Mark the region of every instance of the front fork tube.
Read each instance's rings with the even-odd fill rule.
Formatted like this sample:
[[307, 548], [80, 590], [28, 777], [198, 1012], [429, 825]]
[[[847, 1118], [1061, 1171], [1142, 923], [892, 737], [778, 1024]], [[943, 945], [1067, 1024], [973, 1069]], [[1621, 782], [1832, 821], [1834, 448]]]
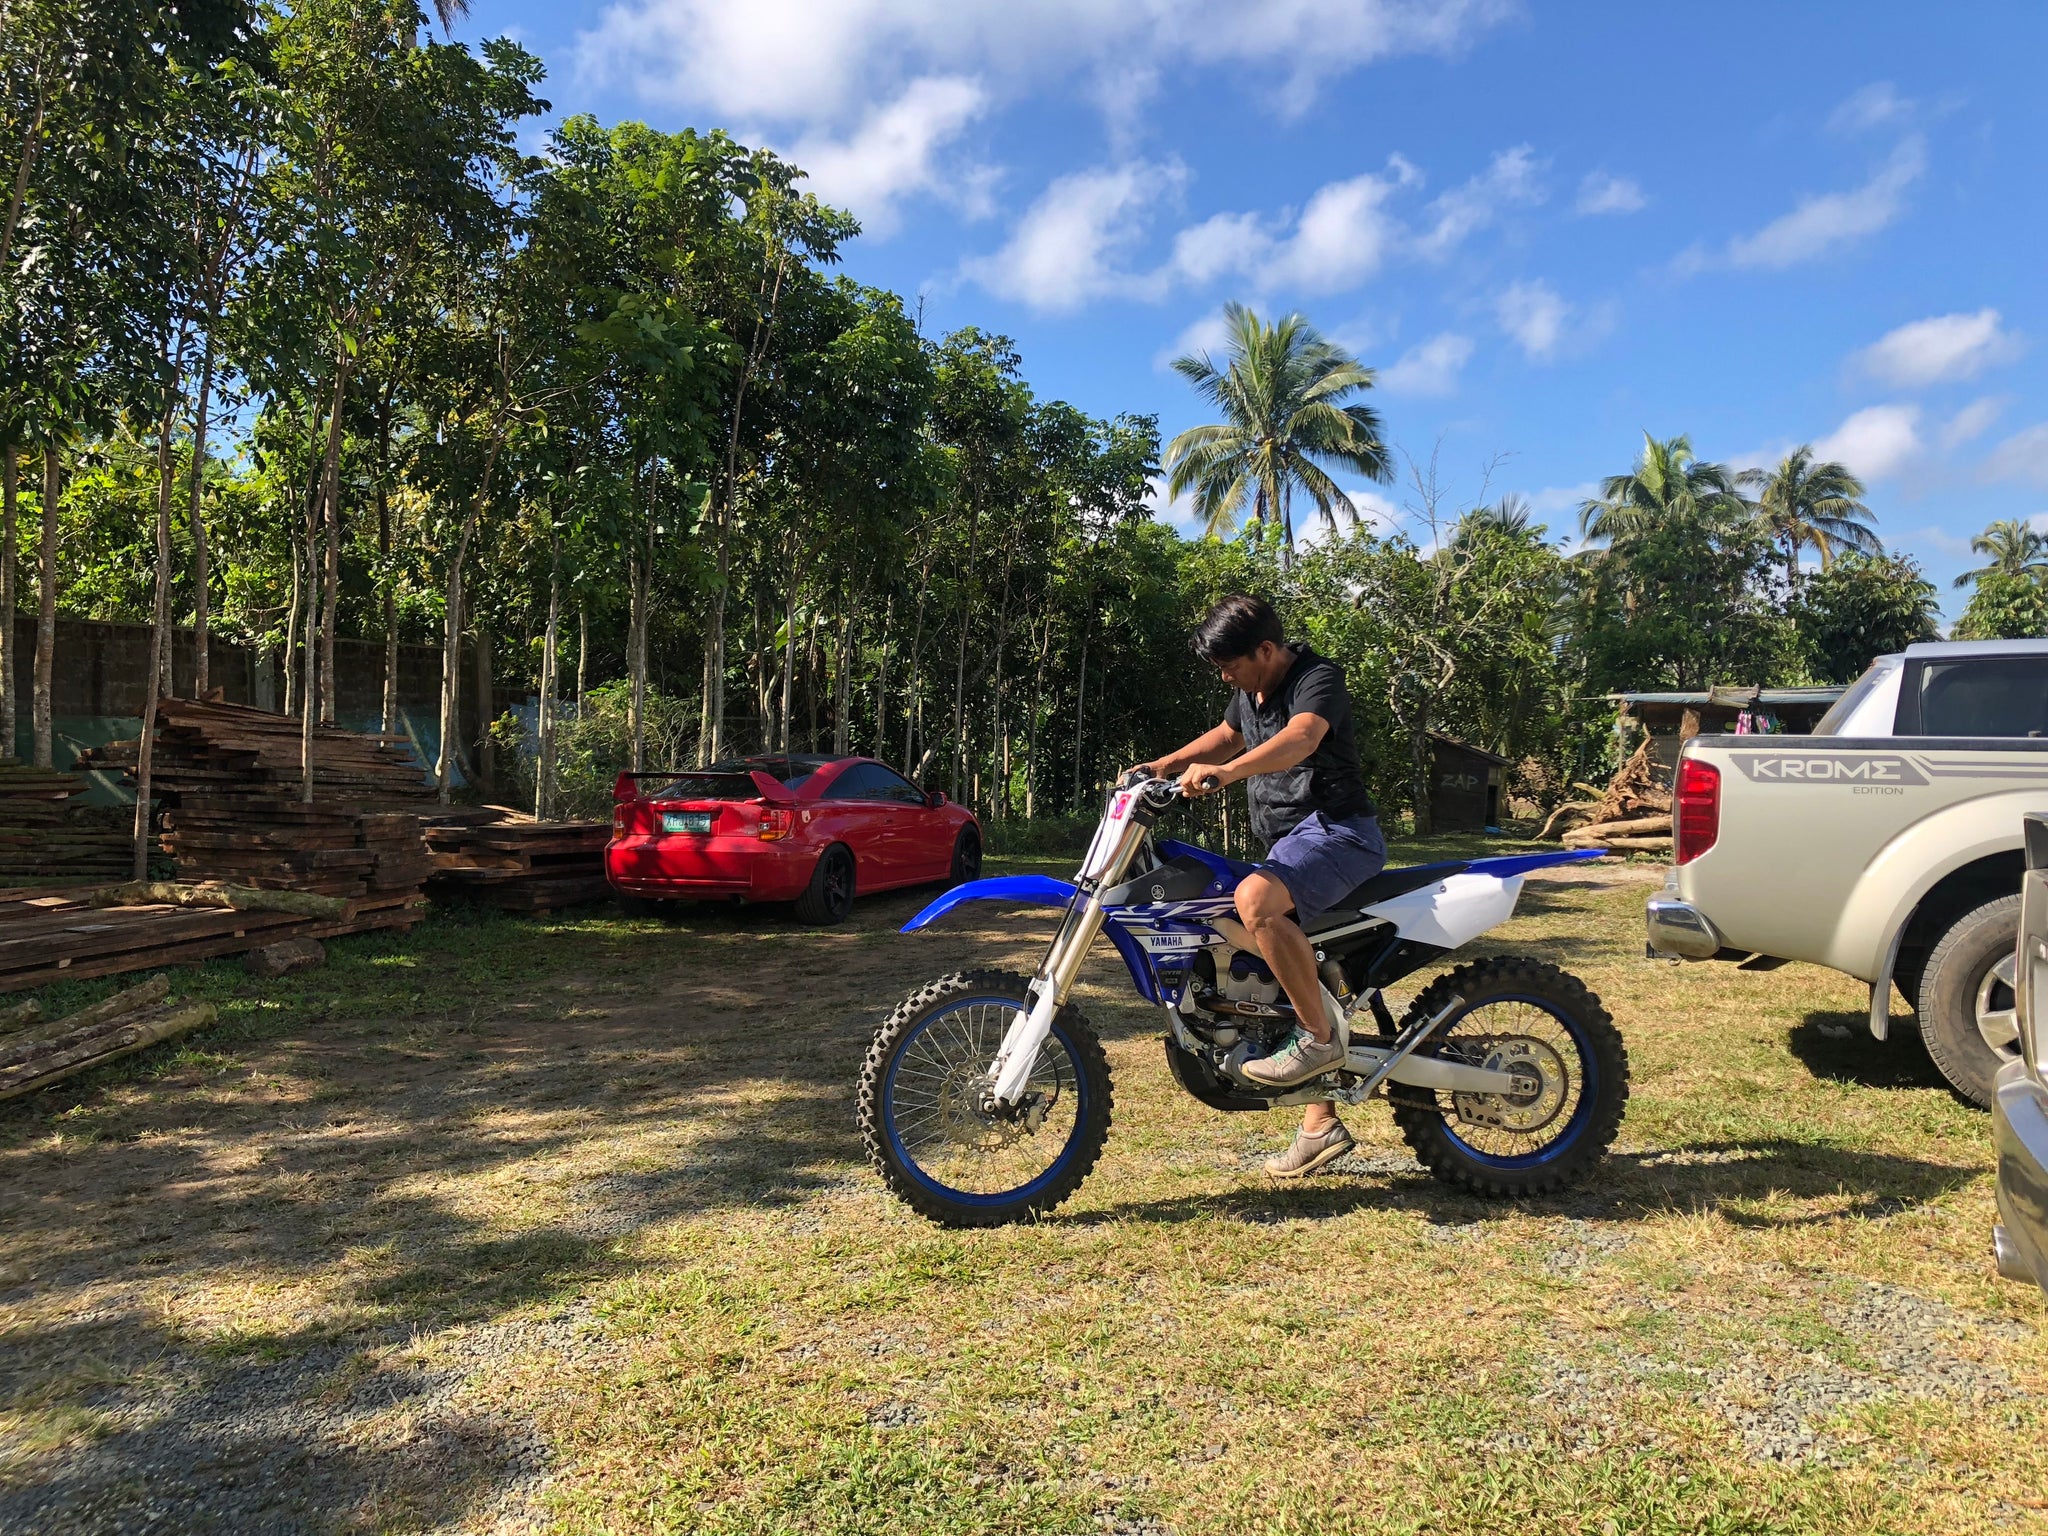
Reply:
[[1021, 1099], [1040, 1051], [1052, 1027], [1053, 1020], [1069, 994], [1089, 950], [1106, 921], [1100, 901], [1092, 893], [1068, 911], [1030, 988], [1035, 998], [1031, 1009], [1016, 1013], [990, 1069], [990, 1089], [996, 1098], [1012, 1105]]

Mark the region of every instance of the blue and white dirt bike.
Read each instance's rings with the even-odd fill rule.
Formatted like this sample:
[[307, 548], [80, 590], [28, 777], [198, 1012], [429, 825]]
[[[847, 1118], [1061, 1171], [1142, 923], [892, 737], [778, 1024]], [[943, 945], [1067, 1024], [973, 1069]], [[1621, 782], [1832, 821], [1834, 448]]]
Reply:
[[927, 1218], [949, 1227], [993, 1226], [1045, 1214], [1069, 1196], [1097, 1163], [1112, 1120], [1112, 1088], [1106, 1055], [1070, 994], [1093, 940], [1107, 930], [1141, 996], [1163, 1010], [1167, 1065], [1186, 1092], [1215, 1110], [1252, 1110], [1324, 1100], [1354, 1105], [1384, 1091], [1407, 1143], [1437, 1179], [1467, 1192], [1500, 1197], [1547, 1194], [1587, 1174], [1615, 1139], [1630, 1089], [1624, 1043], [1598, 998], [1576, 978], [1542, 961], [1500, 957], [1468, 961], [1431, 982], [1395, 1020], [1380, 990], [1510, 918], [1527, 871], [1600, 854], [1565, 851], [1386, 869], [1306, 927], [1322, 977], [1321, 1004], [1348, 1047], [1343, 1067], [1290, 1090], [1264, 1089], [1243, 1077], [1244, 1063], [1279, 1046], [1295, 1016], [1234, 910], [1231, 892], [1255, 867], [1151, 834], [1181, 792], [1172, 781], [1134, 776], [1113, 791], [1074, 884], [1034, 874], [981, 880], [952, 889], [905, 925], [914, 932], [966, 901], [1061, 906], [1065, 916], [1034, 977], [982, 970], [945, 976], [912, 993], [876, 1031], [861, 1072], [857, 1114], [866, 1154], [896, 1195]]

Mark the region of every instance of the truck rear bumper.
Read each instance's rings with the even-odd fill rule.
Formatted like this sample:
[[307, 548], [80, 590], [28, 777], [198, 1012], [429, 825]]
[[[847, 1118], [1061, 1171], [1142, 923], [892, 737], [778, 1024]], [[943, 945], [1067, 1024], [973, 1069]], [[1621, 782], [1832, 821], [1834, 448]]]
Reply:
[[1713, 959], [1724, 946], [1720, 935], [1706, 916], [1687, 902], [1667, 893], [1650, 898], [1646, 905], [1647, 952], [1654, 957], [1697, 959]]

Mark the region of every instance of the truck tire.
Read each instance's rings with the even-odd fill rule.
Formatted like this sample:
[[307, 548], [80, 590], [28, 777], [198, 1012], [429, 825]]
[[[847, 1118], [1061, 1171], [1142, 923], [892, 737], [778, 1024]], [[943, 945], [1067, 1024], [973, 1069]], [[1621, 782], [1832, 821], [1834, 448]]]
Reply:
[[1918, 979], [1918, 1015], [1922, 1038], [1933, 1061], [1959, 1097], [1982, 1108], [1991, 1106], [1994, 1078], [2001, 1067], [2018, 1056], [2017, 1025], [2012, 984], [2021, 899], [2016, 893], [1984, 904], [1958, 918], [1935, 944]]

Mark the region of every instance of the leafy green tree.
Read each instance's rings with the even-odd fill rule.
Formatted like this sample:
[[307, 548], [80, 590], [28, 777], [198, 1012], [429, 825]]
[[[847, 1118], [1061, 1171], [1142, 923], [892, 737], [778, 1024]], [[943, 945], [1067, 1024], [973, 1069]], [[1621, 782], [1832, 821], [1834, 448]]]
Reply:
[[2021, 574], [1995, 568], [1973, 574], [1977, 586], [1953, 633], [1957, 640], [2048, 638], [2048, 586], [2031, 573]]
[[1373, 386], [1374, 372], [1318, 333], [1300, 314], [1291, 314], [1269, 326], [1246, 306], [1232, 302], [1224, 309], [1229, 335], [1221, 368], [1207, 353], [1182, 356], [1173, 366], [1225, 420], [1178, 433], [1165, 452], [1170, 495], [1177, 498], [1193, 490], [1196, 512], [1208, 533], [1228, 532], [1248, 503], [1253, 521], [1275, 520], [1283, 529], [1283, 558], [1291, 558], [1293, 539], [1292, 495], [1298, 488], [1313, 504], [1317, 514], [1331, 529], [1358, 522], [1357, 507], [1317, 461], [1347, 468], [1374, 482], [1390, 482], [1393, 471], [1377, 411], [1361, 402], [1344, 403]]
[[1834, 562], [1804, 585], [1790, 610], [1815, 678], [1823, 682], [1850, 682], [1860, 675], [1874, 657], [1939, 637], [1937, 592], [1911, 557], [1853, 552]]
[[1954, 586], [1959, 589], [1993, 576], [2001, 576], [2021, 580], [2038, 580], [2048, 572], [2048, 538], [2025, 520], [2008, 519], [1993, 522], [1971, 541], [1972, 552], [1987, 558], [1989, 564], [1955, 577]]
[[1606, 546], [1625, 564], [1638, 540], [1675, 527], [1713, 531], [1743, 517], [1749, 509], [1738, 488], [1737, 476], [1724, 465], [1697, 460], [1687, 435], [1659, 441], [1645, 433], [1643, 451], [1631, 471], [1604, 479], [1598, 496], [1583, 503], [1580, 510], [1581, 531], [1589, 542]]
[[1825, 571], [1839, 548], [1877, 554], [1880, 544], [1870, 525], [1875, 518], [1861, 500], [1865, 486], [1843, 464], [1833, 461], [1815, 462], [1811, 445], [1802, 445], [1787, 455], [1773, 471], [1751, 470], [1737, 476], [1738, 483], [1757, 489], [1757, 514], [1772, 538], [1785, 547], [1787, 586], [1796, 593], [1800, 585], [1799, 550], [1809, 543], [1818, 550]]

